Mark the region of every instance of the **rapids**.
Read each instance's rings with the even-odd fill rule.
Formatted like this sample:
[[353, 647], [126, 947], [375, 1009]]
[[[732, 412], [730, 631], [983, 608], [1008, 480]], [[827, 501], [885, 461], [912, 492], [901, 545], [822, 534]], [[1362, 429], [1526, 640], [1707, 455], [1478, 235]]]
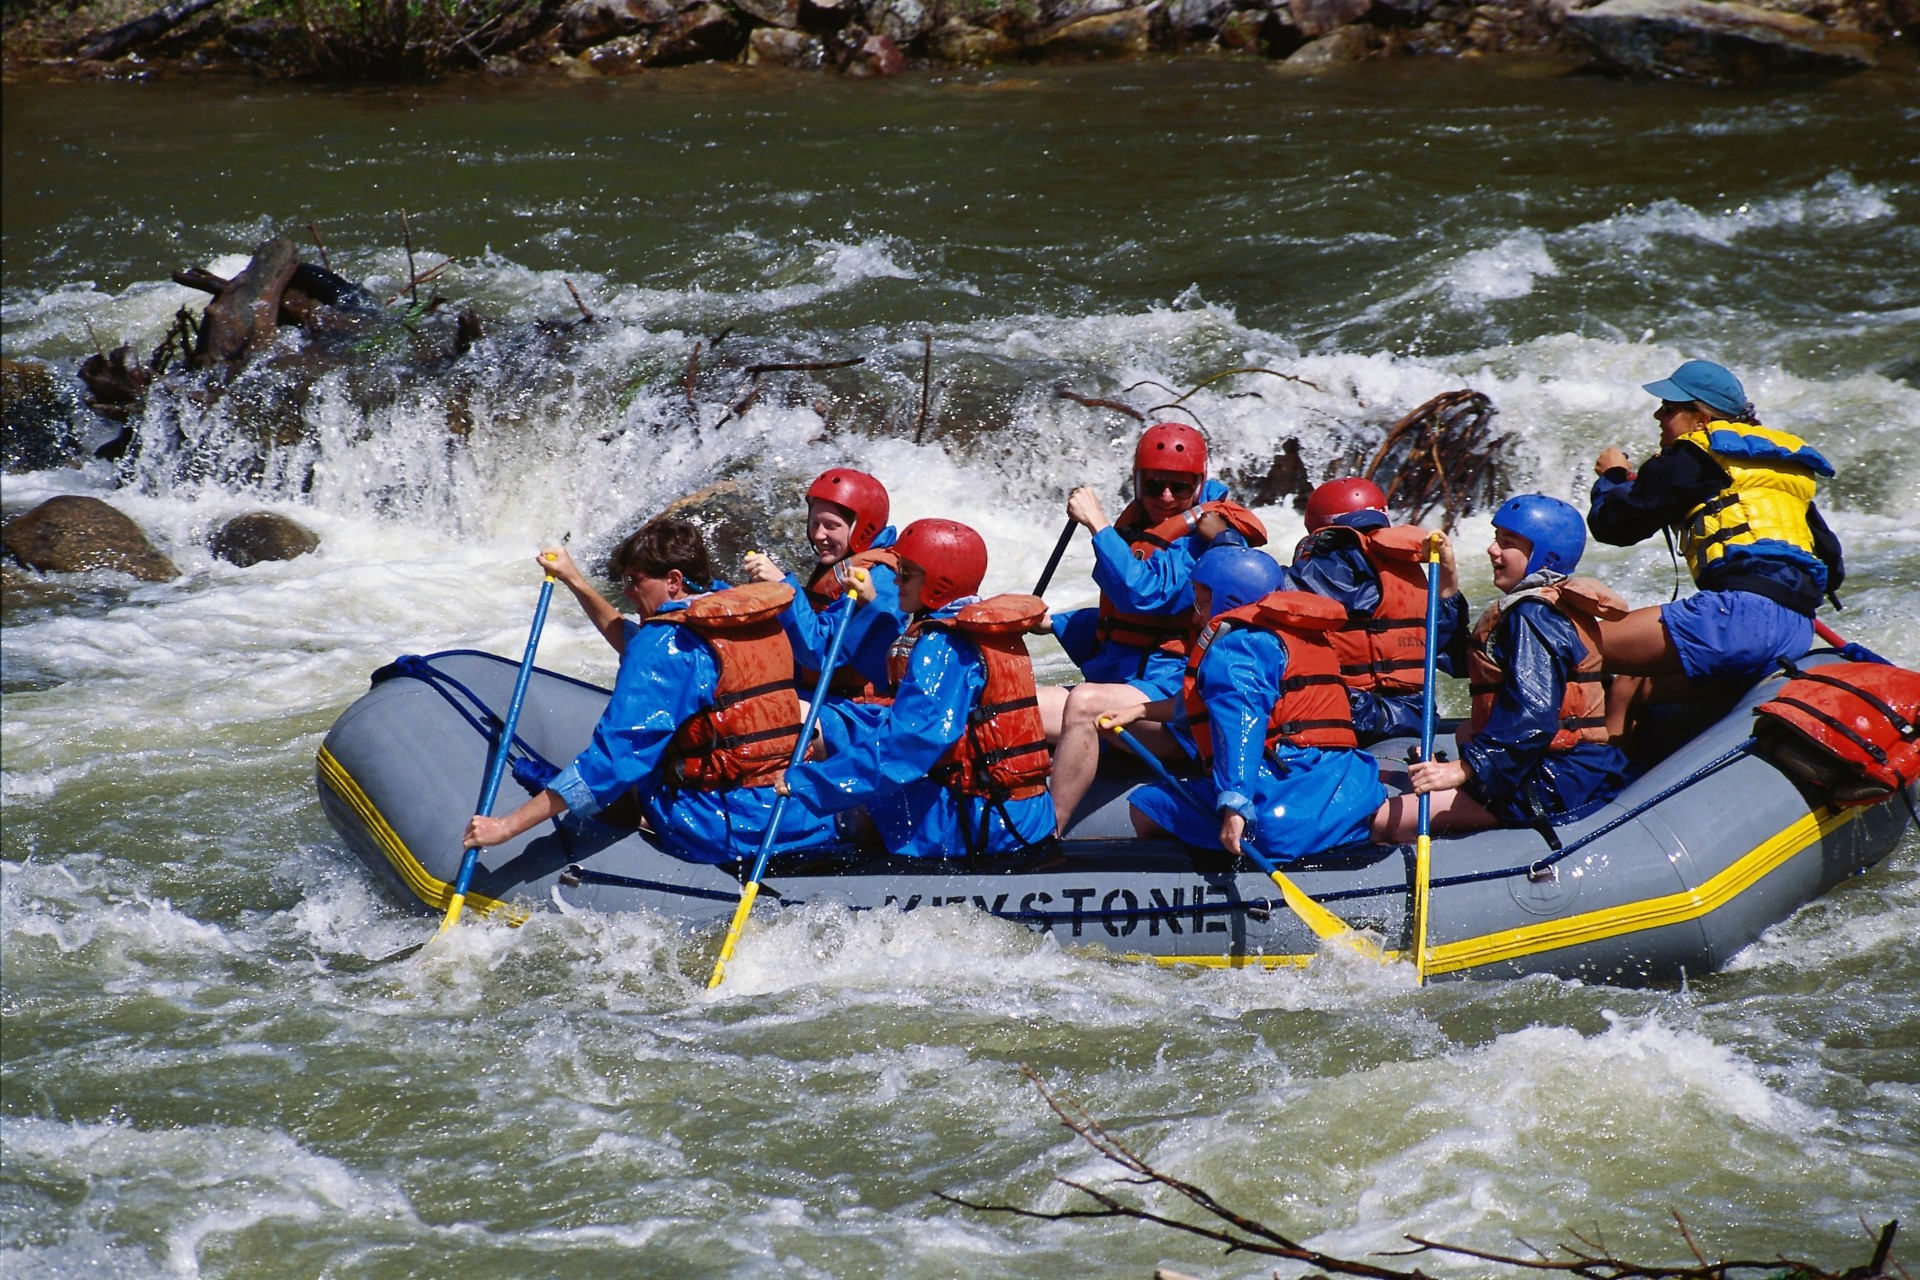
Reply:
[[[1821, 500], [1849, 555], [1839, 630], [1910, 666], [1919, 663], [1920, 110], [1908, 84], [1874, 77], [1768, 93], [1543, 78], [1520, 63], [1288, 77], [1263, 64], [1200, 60], [916, 76], [869, 85], [706, 70], [597, 84], [340, 92], [272, 86], [5, 85], [4, 350], [70, 367], [100, 340], [150, 349], [189, 294], [166, 277], [186, 264], [231, 272], [261, 237], [318, 223], [336, 268], [384, 297], [405, 285], [404, 208], [422, 263], [457, 260], [441, 290], [490, 317], [456, 387], [377, 354], [379, 393], [330, 373], [296, 406], [301, 439], [261, 452], [234, 406], [157, 397], [130, 462], [6, 476], [8, 514], [60, 492], [105, 495], [142, 523], [185, 572], [158, 587], [97, 575], [10, 591], [5, 614], [0, 921], [0, 1259], [8, 1276], [856, 1276], [1269, 1275], [1272, 1268], [1141, 1227], [988, 1219], [933, 1199], [936, 1190], [1063, 1208], [1053, 1177], [1103, 1177], [1019, 1077], [1026, 1062], [1164, 1168], [1333, 1253], [1394, 1248], [1404, 1230], [1499, 1250], [1598, 1226], [1623, 1254], [1677, 1261], [1676, 1210], [1714, 1253], [1864, 1261], [1862, 1231], [1920, 1202], [1920, 839], [1768, 934], [1722, 973], [1647, 992], [1542, 980], [1434, 985], [1330, 960], [1296, 973], [1158, 971], [1059, 948], [972, 911], [757, 913], [721, 993], [700, 989], [716, 942], [653, 918], [540, 913], [520, 929], [474, 923], [401, 964], [367, 966], [433, 929], [380, 896], [322, 819], [311, 778], [319, 736], [392, 655], [461, 646], [518, 654], [537, 585], [532, 553], [566, 531], [591, 556], [665, 502], [721, 477], [740, 480], [792, 564], [801, 480], [850, 461], [888, 481], [897, 520], [951, 513], [987, 534], [995, 589], [1030, 587], [1078, 481], [1116, 502], [1134, 425], [1060, 399], [1262, 364], [1309, 380], [1229, 379], [1190, 399], [1229, 474], [1258, 478], [1290, 437], [1316, 476], [1430, 394], [1467, 385], [1490, 394], [1516, 444], [1509, 483], [1583, 500], [1598, 449], [1654, 447], [1648, 380], [1699, 354], [1740, 372], [1767, 423], [1810, 436], [1841, 471]], [[264, 505], [319, 531], [317, 556], [238, 570], [204, 550], [220, 520]], [[846, 376], [793, 377], [719, 427], [747, 361], [866, 357]], [[1661, 544], [1588, 556], [1637, 605], [1667, 599], [1674, 573]], [[542, 665], [606, 682], [612, 656], [568, 606], [547, 627]], [[568, 278], [602, 318], [550, 356], [522, 342], [535, 320], [573, 317]], [[1469, 596], [1487, 597], [1484, 515], [1460, 530]], [[1049, 593], [1056, 608], [1092, 599], [1082, 538]], [[733, 327], [694, 397], [680, 387], [690, 349]], [[912, 442], [925, 332], [937, 382], [923, 444]], [[1300, 529], [1284, 504], [1264, 509], [1283, 549]]]

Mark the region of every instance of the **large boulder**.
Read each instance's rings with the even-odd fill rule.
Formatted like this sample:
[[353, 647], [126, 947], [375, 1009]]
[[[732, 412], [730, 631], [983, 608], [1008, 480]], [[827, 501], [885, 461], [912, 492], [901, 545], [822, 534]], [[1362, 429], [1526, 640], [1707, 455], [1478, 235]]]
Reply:
[[1297, 49], [1278, 65], [1290, 72], [1313, 72], [1366, 58], [1375, 53], [1379, 39], [1378, 33], [1363, 23], [1340, 28], [1311, 41]]
[[[841, 67], [843, 74], [855, 78], [882, 78], [897, 75], [907, 69], [907, 59], [896, 43], [884, 35], [870, 34], [860, 38], [858, 44], [849, 50]], [[861, 29], [849, 28], [856, 32]]]
[[583, 48], [664, 23], [673, 17], [674, 7], [669, 0], [575, 0], [560, 11], [560, 30], [563, 43], [570, 48]]
[[747, 31], [733, 10], [719, 3], [707, 2], [692, 5], [678, 13], [670, 22], [650, 33], [643, 61], [649, 66], [672, 66], [719, 60], [731, 60], [742, 52], [746, 44]]
[[804, 579], [814, 563], [805, 539], [804, 508], [781, 509], [780, 500], [799, 492], [790, 479], [783, 485], [779, 480], [764, 479], [752, 484], [740, 478], [722, 480], [673, 501], [660, 514], [687, 521], [701, 528], [715, 573], [724, 580], [738, 582], [745, 553], [755, 550], [769, 554], [787, 571], [798, 571]]
[[1020, 53], [1022, 47], [1018, 41], [996, 29], [974, 25], [954, 17], [939, 26], [930, 36], [929, 47], [934, 56], [944, 62], [956, 64], [981, 64], [1014, 57]]
[[1295, 25], [1303, 38], [1310, 41], [1346, 26], [1364, 16], [1373, 6], [1373, 0], [1289, 0], [1288, 6]]
[[166, 582], [181, 576], [176, 566], [156, 549], [133, 520], [98, 498], [65, 494], [51, 499], [0, 526], [0, 547], [24, 565], [45, 572], [78, 572], [101, 570], [123, 572], [146, 581]]
[[215, 531], [209, 540], [209, 550], [218, 558], [240, 567], [247, 567], [259, 562], [289, 560], [316, 550], [321, 542], [317, 534], [287, 517], [269, 511], [257, 511], [236, 516]]
[[1126, 57], [1146, 53], [1150, 46], [1153, 10], [1150, 6], [1097, 14], [1071, 21], [1047, 34], [1035, 47], [1047, 55], [1094, 57]]
[[36, 470], [62, 465], [77, 457], [79, 448], [74, 421], [79, 405], [71, 387], [48, 366], [35, 361], [0, 358], [0, 465], [8, 472]]
[[902, 48], [908, 47], [932, 30], [935, 16], [933, 0], [867, 0], [864, 9], [863, 26], [873, 34], [885, 37]]
[[1726, 0], [1607, 0], [1595, 7], [1567, 13], [1568, 29], [1592, 48], [1603, 65], [1632, 75], [1683, 79], [1712, 84], [1761, 82], [1781, 74], [1853, 72], [1874, 64], [1879, 41], [1871, 35], [1836, 28], [1810, 18]]
[[765, 65], [817, 70], [823, 63], [825, 52], [822, 40], [803, 32], [775, 27], [756, 28], [749, 36], [747, 59], [748, 65]]

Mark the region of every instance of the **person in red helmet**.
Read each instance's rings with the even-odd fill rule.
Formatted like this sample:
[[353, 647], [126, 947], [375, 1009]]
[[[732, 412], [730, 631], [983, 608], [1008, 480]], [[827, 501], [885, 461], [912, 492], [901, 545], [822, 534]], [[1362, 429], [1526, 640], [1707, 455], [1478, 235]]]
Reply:
[[[1371, 480], [1342, 476], [1315, 488], [1304, 510], [1307, 535], [1298, 545], [1288, 572], [1288, 587], [1324, 596], [1346, 607], [1350, 620], [1331, 636], [1346, 684], [1356, 735], [1362, 745], [1421, 732], [1426, 636], [1425, 545], [1429, 532], [1416, 526], [1391, 526], [1385, 494]], [[1443, 532], [1439, 568], [1441, 603], [1437, 641], [1437, 669], [1453, 676], [1465, 672], [1469, 604], [1459, 589], [1456, 555], [1450, 539]]]
[[909, 619], [899, 604], [893, 544], [898, 534], [888, 522], [890, 504], [886, 489], [874, 476], [848, 468], [833, 468], [821, 474], [807, 490], [808, 538], [816, 554], [815, 568], [804, 584], [797, 575], [785, 575], [771, 558], [755, 551], [744, 558], [744, 574], [749, 582], [786, 582], [796, 590], [795, 602], [782, 619], [795, 655], [803, 698], [819, 685], [833, 626], [826, 612], [846, 594], [858, 571], [864, 571], [870, 585], [861, 595], [866, 600], [849, 623], [837, 669], [824, 677], [830, 699], [872, 699], [886, 688], [888, 653]]
[[[1067, 515], [1093, 533], [1094, 579], [1100, 590], [1098, 606], [1052, 616], [1052, 630], [1087, 682], [1073, 687], [1042, 686], [1040, 705], [1050, 741], [1056, 744], [1052, 789], [1058, 830], [1063, 835], [1096, 775], [1101, 747], [1096, 722], [1103, 713], [1174, 697], [1184, 678], [1192, 608], [1191, 575], [1196, 558], [1213, 545], [1264, 545], [1267, 533], [1256, 516], [1228, 498], [1226, 486], [1208, 478], [1208, 453], [1205, 438], [1190, 425], [1167, 422], [1150, 425], [1135, 446], [1133, 473], [1134, 498], [1111, 523], [1092, 487], [1078, 487], [1068, 496]], [[1172, 750], [1171, 743], [1160, 739], [1150, 744]]]
[[779, 787], [813, 815], [839, 814], [864, 805], [888, 851], [917, 858], [1018, 852], [1053, 835], [1053, 808], [1046, 792], [1049, 761], [1024, 634], [1043, 626], [1046, 606], [1033, 596], [978, 597], [988, 561], [981, 535], [955, 520], [923, 519], [909, 524], [893, 547], [899, 558], [899, 600], [913, 620], [894, 645], [890, 702], [869, 726], [825, 759], [790, 770]]

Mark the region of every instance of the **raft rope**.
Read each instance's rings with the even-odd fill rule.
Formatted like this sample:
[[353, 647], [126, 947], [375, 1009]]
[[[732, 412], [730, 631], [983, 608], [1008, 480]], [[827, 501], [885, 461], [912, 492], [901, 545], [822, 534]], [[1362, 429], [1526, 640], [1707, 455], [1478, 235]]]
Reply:
[[[445, 653], [431, 656], [404, 655], [373, 673], [370, 683], [377, 685], [391, 679], [403, 677], [418, 680], [438, 692], [486, 742], [491, 743], [503, 723], [502, 718], [466, 685], [432, 665], [432, 657], [451, 656]], [[515, 780], [532, 794], [539, 794], [561, 769], [545, 758], [516, 733], [509, 748], [510, 767]], [[452, 655], [478, 651], [451, 651]], [[462, 698], [478, 712], [463, 704]]]

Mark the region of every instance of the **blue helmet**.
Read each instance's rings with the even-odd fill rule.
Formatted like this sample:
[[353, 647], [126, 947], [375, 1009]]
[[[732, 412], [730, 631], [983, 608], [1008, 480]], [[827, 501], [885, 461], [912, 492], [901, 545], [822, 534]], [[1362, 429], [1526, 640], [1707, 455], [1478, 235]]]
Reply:
[[1211, 616], [1255, 602], [1280, 587], [1285, 579], [1285, 571], [1272, 556], [1263, 551], [1243, 546], [1222, 546], [1206, 552], [1197, 560], [1192, 576], [1193, 586], [1207, 588], [1212, 594]]
[[1533, 547], [1525, 570], [1528, 576], [1544, 568], [1562, 574], [1573, 574], [1585, 549], [1587, 533], [1584, 519], [1576, 508], [1561, 500], [1540, 494], [1524, 494], [1509, 499], [1497, 512], [1492, 521], [1493, 527], [1527, 538]]

